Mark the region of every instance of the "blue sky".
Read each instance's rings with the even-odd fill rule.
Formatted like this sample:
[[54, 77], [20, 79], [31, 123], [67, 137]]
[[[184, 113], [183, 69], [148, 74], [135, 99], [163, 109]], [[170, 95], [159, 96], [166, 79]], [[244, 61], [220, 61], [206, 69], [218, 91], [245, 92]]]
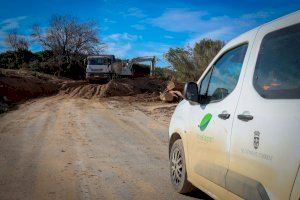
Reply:
[[[208, 38], [219, 39], [227, 41], [244, 32], [264, 23], [286, 14], [300, 9], [300, 0], [264, 0], [230, 1], [222, 0], [214, 1], [200, 0], [196, 1], [170, 0], [161, 1], [156, 0], [142, 1], [134, 0], [130, 1], [108, 0], [45, 0], [41, 1], [33, 0], [1, 0], [0, 23], [0, 50], [3, 51], [6, 49], [4, 42], [5, 34], [12, 29], [17, 29], [19, 34], [25, 37], [29, 35], [33, 24], [38, 24], [42, 27], [47, 27], [50, 17], [55, 14], [76, 16], [80, 21], [91, 20], [96, 20], [100, 28], [99, 37], [107, 44], [106, 52], [114, 54], [122, 58], [131, 58], [136, 56], [151, 55], [156, 55], [160, 60], [158, 65], [169, 65], [162, 60], [162, 55], [171, 47], [183, 46], [188, 45], [193, 46], [194, 43], [202, 38]], [[34, 51], [40, 50], [39, 45], [35, 44], [30, 47]]]

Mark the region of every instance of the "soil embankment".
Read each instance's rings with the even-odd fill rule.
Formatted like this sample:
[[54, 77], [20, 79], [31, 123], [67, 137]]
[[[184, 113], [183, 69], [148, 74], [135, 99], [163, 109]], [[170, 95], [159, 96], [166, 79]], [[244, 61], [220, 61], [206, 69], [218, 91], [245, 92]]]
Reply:
[[47, 96], [55, 94], [59, 91], [59, 85], [66, 81], [70, 81], [67, 79], [60, 79], [53, 76], [40, 73], [27, 71], [23, 70], [18, 70], [0, 69], [0, 113], [8, 110], [11, 105], [22, 102], [22, 101], [42, 96]]

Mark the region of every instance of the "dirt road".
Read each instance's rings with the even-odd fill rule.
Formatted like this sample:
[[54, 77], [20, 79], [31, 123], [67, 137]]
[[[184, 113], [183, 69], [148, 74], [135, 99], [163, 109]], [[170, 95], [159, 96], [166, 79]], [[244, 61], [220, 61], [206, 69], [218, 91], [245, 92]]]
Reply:
[[0, 116], [0, 199], [141, 199], [181, 199], [198, 198], [202, 195], [197, 192], [189, 196], [180, 195], [174, 192], [170, 185], [168, 167], [167, 136], [167, 126], [152, 119], [137, 109], [117, 103], [97, 100], [72, 99], [61, 96], [46, 97], [23, 104], [16, 110]]

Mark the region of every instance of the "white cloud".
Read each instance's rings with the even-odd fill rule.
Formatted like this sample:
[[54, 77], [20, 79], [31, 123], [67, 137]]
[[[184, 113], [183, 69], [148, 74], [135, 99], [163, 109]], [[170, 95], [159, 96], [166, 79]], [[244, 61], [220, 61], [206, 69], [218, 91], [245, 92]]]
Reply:
[[131, 25], [131, 27], [137, 30], [145, 30], [145, 26], [141, 24], [133, 24], [135, 25]]
[[164, 60], [163, 56], [164, 52], [165, 54], [171, 46], [163, 43], [152, 42], [148, 42], [143, 44], [143, 49], [139, 48], [131, 49], [134, 51], [132, 52], [134, 56], [156, 56], [158, 62], [157, 63], [158, 66], [168, 66], [169, 64]]
[[113, 54], [118, 57], [123, 59], [127, 57], [128, 51], [130, 51], [132, 47], [133, 46], [129, 43], [122, 44], [118, 44], [114, 42], [109, 42], [107, 43], [108, 49], [107, 47], [106, 53]]
[[142, 36], [138, 35], [133, 35], [126, 32], [124, 33], [117, 33], [109, 35], [103, 38], [103, 41], [106, 43], [107, 47], [107, 53], [110, 53], [115, 55], [118, 57], [122, 58], [126, 58], [128, 57], [128, 53], [131, 52], [132, 48], [132, 44], [133, 46], [137, 41], [142, 40]]
[[131, 16], [139, 18], [143, 18], [146, 17], [146, 16], [142, 10], [136, 7], [131, 7], [130, 9], [129, 7], [126, 13], [123, 13], [123, 16], [128, 17], [126, 16]]
[[171, 9], [173, 10], [168, 10], [165, 12], [160, 16], [149, 20], [152, 25], [159, 27], [168, 31], [176, 32], [195, 31], [199, 31], [198, 28], [204, 26], [204, 21], [200, 18], [205, 15], [205, 12], [198, 11], [194, 11], [183, 9]]
[[258, 25], [258, 22], [271, 16], [272, 13], [263, 11], [254, 13], [247, 13], [241, 16], [235, 17], [230, 17], [225, 15], [217, 16], [212, 16], [208, 13], [204, 11], [197, 11], [186, 9], [168, 9], [160, 16], [156, 18], [148, 19], [147, 22], [155, 26], [163, 29], [170, 32], [183, 33], [188, 33], [190, 36], [186, 43], [192, 46], [198, 41], [203, 38], [220, 39], [224, 40], [228, 40], [241, 33], [254, 27]]
[[192, 47], [194, 46], [196, 42], [200, 41], [200, 40], [205, 38], [214, 39], [227, 38], [231, 38], [232, 36], [232, 28], [230, 27], [223, 27], [219, 29], [217, 29], [209, 32], [203, 33], [205, 34], [196, 35], [196, 36], [191, 38], [188, 40], [186, 45], [192, 46]]
[[237, 17], [230, 17], [225, 15], [215, 16], [212, 17], [210, 14], [204, 11], [197, 11], [185, 9], [170, 9], [165, 11], [162, 15], [156, 18], [148, 19], [148, 22], [154, 26], [159, 27], [165, 30], [173, 32], [185, 32], [200, 33], [211, 32], [217, 29], [221, 29], [229, 26], [238, 28], [245, 27], [250, 27], [256, 24], [258, 20], [269, 18], [271, 13], [262, 11], [254, 13], [247, 13], [241, 16]]
[[[0, 49], [1, 47], [4, 48], [6, 46], [4, 41], [6, 36], [8, 32], [8, 31], [13, 30], [19, 28], [20, 24], [21, 21], [26, 19], [28, 17], [26, 16], [21, 16], [13, 18], [8, 18], [1, 21], [0, 22]], [[27, 36], [23, 36], [21, 37], [25, 37]]]
[[104, 22], [107, 23], [115, 23], [117, 22], [108, 18], [104, 18]]
[[116, 41], [123, 40], [125, 40], [134, 41], [138, 39], [142, 39], [142, 36], [138, 35], [132, 35], [128, 33], [116, 33], [114, 34], [109, 35], [106, 37], [106, 41], [108, 39]]
[[[175, 9], [171, 10], [168, 10], [161, 15], [160, 17], [150, 20], [150, 23], [155, 26], [157, 26], [168, 31], [175, 32], [188, 32], [191, 38], [187, 39], [186, 45], [194, 46], [194, 44], [203, 38], [220, 39], [226, 39], [232, 37], [232, 31], [236, 30], [237, 19], [230, 18], [226, 16], [209, 17], [208, 13], [200, 11], [194, 11], [183, 9]], [[165, 38], [173, 38], [166, 35]]]
[[169, 39], [173, 39], [174, 37], [169, 35], [165, 35], [164, 38]]
[[119, 40], [121, 38], [121, 34], [117, 33], [118, 34], [112, 34], [106, 37], [113, 40]]
[[271, 14], [275, 14], [272, 12], [271, 12], [260, 11], [256, 13], [250, 13], [242, 15], [241, 18], [246, 20], [246, 19], [250, 20], [259, 19], [263, 19], [267, 18], [271, 16]]
[[0, 22], [0, 30], [4, 31], [12, 29], [16, 29], [19, 28], [20, 21], [21, 21], [27, 18], [27, 16], [20, 16], [18, 17], [5, 19]]

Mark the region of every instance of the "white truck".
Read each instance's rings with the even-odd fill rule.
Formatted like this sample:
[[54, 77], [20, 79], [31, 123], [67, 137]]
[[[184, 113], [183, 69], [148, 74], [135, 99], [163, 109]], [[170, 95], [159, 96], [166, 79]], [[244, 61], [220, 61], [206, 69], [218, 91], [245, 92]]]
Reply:
[[300, 200], [300, 194], [300, 52], [300, 11], [299, 11], [268, 23], [245, 33], [227, 43], [210, 64], [197, 83], [191, 82], [187, 83], [183, 94], [185, 98], [177, 107], [171, 119], [169, 130], [169, 150], [171, 182], [177, 192], [186, 193], [197, 187], [215, 199], [242, 199], [265, 200], [271, 199], [286, 200]]
[[[86, 80], [91, 81], [105, 79], [109, 80], [113, 78], [122, 77], [136, 77], [143, 76], [152, 75], [155, 68], [156, 58], [155, 56], [147, 56], [132, 58], [131, 60], [123, 61], [116, 61], [115, 56], [113, 55], [99, 55], [95, 56], [88, 56], [86, 60], [87, 67], [86, 68]], [[142, 62], [147, 62], [147, 60], [151, 62], [149, 67], [140, 67], [134, 64]]]
[[86, 79], [89, 81], [105, 79], [111, 79], [115, 77], [116, 76], [132, 76], [132, 72], [128, 64], [122, 65], [122, 63], [121, 62], [117, 63], [114, 55], [98, 55], [96, 56], [88, 56], [86, 60], [87, 65], [86, 70]]

